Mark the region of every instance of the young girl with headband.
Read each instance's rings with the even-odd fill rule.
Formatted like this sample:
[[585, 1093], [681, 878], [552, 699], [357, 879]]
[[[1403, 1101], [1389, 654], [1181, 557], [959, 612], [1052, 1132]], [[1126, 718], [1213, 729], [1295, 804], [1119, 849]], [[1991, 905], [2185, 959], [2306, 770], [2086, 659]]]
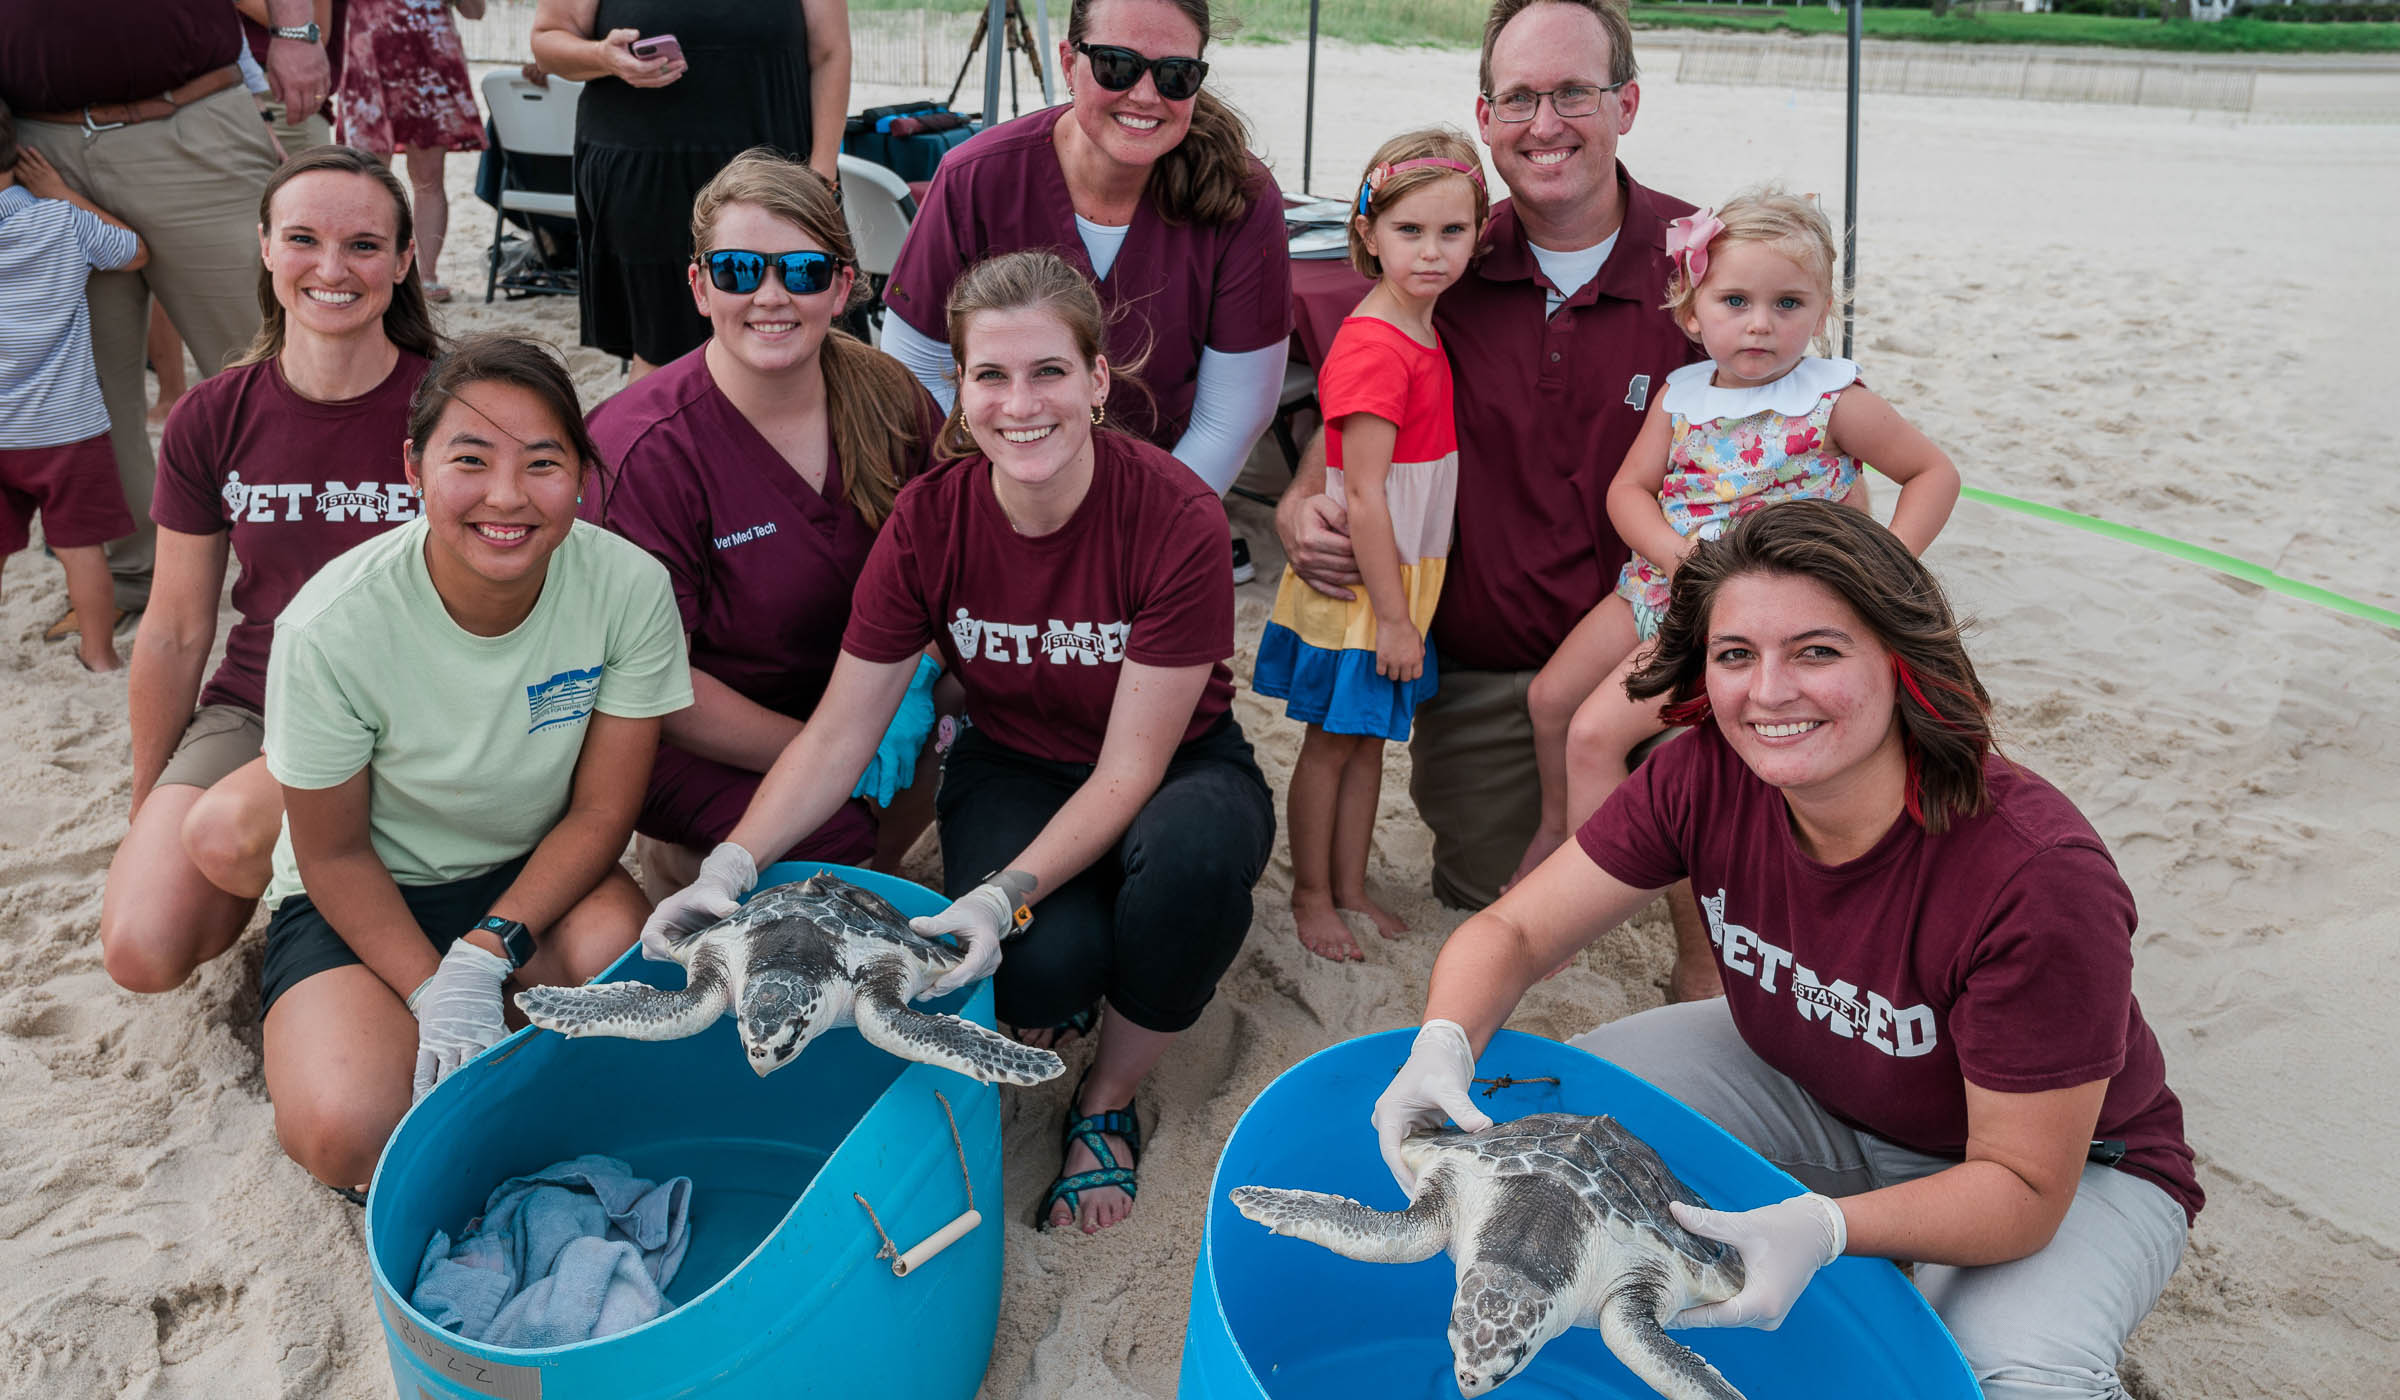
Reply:
[[[1696, 546], [1723, 533], [1732, 521], [1774, 501], [1813, 497], [1865, 506], [1858, 464], [1868, 462], [1901, 486], [1890, 529], [1912, 554], [1921, 554], [1943, 526], [1960, 492], [1959, 474], [1945, 454], [1860, 381], [1855, 362], [1811, 355], [1838, 300], [1832, 230], [1814, 202], [1765, 186], [1669, 224], [1667, 310], [1711, 358], [1673, 371], [1609, 489], [1606, 508], [1632, 553], [1613, 592], [1586, 617], [1537, 676], [1529, 692], [1543, 792], [1543, 818], [1514, 878], [1522, 879], [1576, 829], [1628, 775], [1628, 752], [1665, 727], [1658, 700], [1630, 700], [1622, 683], [1644, 658], [1664, 613], [1675, 568]], [[1697, 969], [1678, 968], [1679, 987]]]
[[1318, 372], [1318, 397], [1328, 429], [1325, 495], [1345, 505], [1364, 595], [1342, 600], [1314, 590], [1287, 566], [1259, 650], [1253, 685], [1260, 694], [1287, 699], [1287, 713], [1309, 725], [1289, 787], [1288, 814], [1294, 874], [1292, 905], [1300, 940], [1317, 954], [1340, 961], [1363, 958], [1339, 911], [1362, 912], [1389, 938], [1407, 930], [1405, 923], [1366, 895], [1363, 878], [1377, 814], [1384, 740], [1407, 739], [1415, 709], [1437, 686], [1436, 660], [1425, 637], [1439, 596], [1452, 529], [1457, 469], [1451, 369], [1433, 323], [1434, 302], [1469, 266], [1489, 207], [1478, 154], [1462, 135], [1432, 128], [1392, 138], [1377, 152], [1362, 181], [1348, 242], [1352, 264], [1378, 282], [1342, 325]]

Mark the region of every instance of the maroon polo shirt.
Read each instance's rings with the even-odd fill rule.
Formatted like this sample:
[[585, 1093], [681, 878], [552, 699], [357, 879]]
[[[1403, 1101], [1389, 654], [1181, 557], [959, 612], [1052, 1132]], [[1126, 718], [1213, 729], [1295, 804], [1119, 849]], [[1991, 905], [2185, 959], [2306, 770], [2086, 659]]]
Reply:
[[228, 0], [0, 0], [0, 96], [19, 117], [35, 112], [64, 112], [92, 104], [158, 96], [203, 74], [235, 64], [243, 39]]
[[[588, 428], [615, 476], [603, 492], [587, 491], [582, 514], [642, 546], [668, 568], [684, 630], [691, 636], [690, 664], [764, 707], [801, 720], [814, 713], [837, 659], [853, 593], [877, 534], [842, 497], [843, 467], [830, 442], [824, 491], [811, 487], [717, 388], [707, 366], [705, 345], [670, 363], [592, 410]], [[919, 446], [902, 461], [904, 479], [922, 471], [940, 423], [939, 411], [921, 390]]]
[[1085, 765], [1098, 761], [1124, 660], [1165, 668], [1211, 664], [1211, 674], [1180, 741], [1196, 739], [1230, 708], [1234, 597], [1224, 558], [1225, 515], [1209, 488], [1167, 452], [1119, 433], [1100, 432], [1092, 487], [1065, 526], [1043, 537], [1017, 535], [991, 489], [991, 462], [980, 455], [943, 464], [906, 488], [860, 579], [842, 648], [868, 661], [901, 662], [934, 640], [965, 690], [968, 715], [990, 738], [1018, 752]]
[[2037, 776], [1995, 756], [1985, 766], [1992, 808], [1932, 836], [1904, 814], [1868, 853], [1837, 866], [1817, 862], [1798, 847], [1783, 795], [1756, 777], [1711, 722], [1657, 751], [1578, 832], [1584, 852], [1617, 880], [1655, 890], [1688, 876], [1706, 914], [1730, 1012], [1746, 1045], [1844, 1122], [1923, 1154], [1961, 1159], [1969, 1130], [1964, 1084], [2020, 1095], [2108, 1080], [2094, 1135], [2128, 1145], [2119, 1168], [2155, 1182], [2195, 1217], [2203, 1202], [2177, 1098], [2166, 1084], [2163, 1053], [2132, 992], [2135, 903], [2101, 840], [2069, 800]]
[[163, 430], [151, 519], [165, 529], [193, 535], [227, 533], [239, 570], [231, 595], [239, 619], [227, 638], [224, 660], [199, 697], [202, 704], [232, 704], [263, 713], [266, 672], [275, 619], [296, 591], [330, 559], [420, 514], [418, 491], [405, 480], [404, 457], [409, 402], [429, 365], [424, 358], [403, 350], [385, 381], [359, 399], [322, 403], [303, 398], [286, 383], [275, 359], [225, 370], [194, 385], [176, 405]]
[[[1288, 336], [1292, 327], [1289, 263], [1280, 192], [1266, 166], [1251, 158], [1250, 210], [1226, 225], [1170, 225], [1144, 195], [1106, 281], [1094, 279], [1109, 317], [1106, 353], [1112, 363], [1129, 365], [1148, 348], [1138, 376], [1148, 395], [1128, 387], [1110, 396], [1110, 423], [1171, 451], [1188, 424], [1202, 349], [1239, 353], [1265, 348]], [[1035, 248], [1053, 250], [1089, 279], [1094, 273], [1075, 221], [1072, 199], [1050, 138], [1053, 126], [1072, 113], [1051, 107], [981, 132], [944, 158], [907, 236], [884, 294], [887, 306], [921, 334], [947, 342], [946, 304], [963, 269], [996, 254]]]
[[1460, 458], [1456, 542], [1431, 632], [1445, 668], [1528, 671], [1544, 666], [1573, 627], [1611, 591], [1628, 553], [1605, 512], [1607, 490], [1670, 371], [1704, 355], [1661, 308], [1670, 266], [1664, 251], [1665, 225], [1694, 207], [1639, 186], [1619, 164], [1617, 176], [1626, 214], [1615, 247], [1594, 278], [1545, 319], [1546, 282], [1508, 200], [1493, 207], [1478, 261], [1436, 304], [1436, 325], [1457, 371], [1456, 414]]

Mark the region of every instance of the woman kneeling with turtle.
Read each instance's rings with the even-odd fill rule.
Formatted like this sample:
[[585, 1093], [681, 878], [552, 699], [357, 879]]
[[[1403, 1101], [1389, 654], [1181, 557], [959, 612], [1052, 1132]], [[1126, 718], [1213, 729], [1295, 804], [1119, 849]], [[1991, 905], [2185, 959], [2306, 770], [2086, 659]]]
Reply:
[[567, 371], [548, 350], [496, 335], [464, 342], [425, 376], [410, 407], [405, 471], [424, 499], [420, 519], [338, 556], [300, 590], [278, 619], [267, 684], [266, 762], [283, 790], [285, 825], [274, 855], [262, 982], [266, 1077], [284, 1150], [335, 1188], [364, 1182], [411, 1098], [503, 1035], [503, 984], [581, 983], [633, 942], [648, 905], [620, 867], [665, 715], [692, 702], [681, 634], [665, 569], [636, 546], [576, 518], [577, 495], [596, 462]]
[[1626, 682], [1635, 699], [1669, 696], [1668, 718], [1696, 728], [1655, 753], [1554, 858], [1451, 936], [1437, 962], [1416, 1047], [1372, 1114], [1387, 1161], [1408, 1189], [1401, 1140], [1447, 1115], [1471, 1131], [1490, 1123], [1469, 1095], [1475, 1056], [1533, 982], [1687, 875], [1706, 909], [1727, 995], [1658, 1008], [1600, 1027], [1573, 1042], [1657, 1084], [1790, 1172], [1810, 1191], [1748, 1212], [1673, 1209], [1690, 1231], [1740, 1248], [1748, 1282], [1734, 1298], [1681, 1312], [1674, 1326], [1778, 1326], [1817, 1270], [1845, 1252], [1915, 1261], [1914, 1281], [1949, 1327], [1989, 1397], [2117, 1396], [2123, 1340], [2150, 1310], [2177, 1264], [2202, 1197], [2159, 1045], [2132, 995], [2134, 904], [2102, 841], [2063, 794], [1991, 751], [1990, 705], [1938, 583], [1898, 540], [1863, 514], [1821, 501], [1767, 506], [1681, 564], [1653, 657]]
[[[1273, 843], [1272, 800], [1230, 707], [1234, 601], [1223, 561], [1225, 517], [1213, 493], [1164, 451], [1115, 431], [1099, 431], [1112, 388], [1101, 307], [1088, 281], [1053, 253], [1021, 251], [983, 262], [960, 278], [948, 301], [949, 344], [956, 349], [960, 412], [942, 433], [946, 462], [904, 487], [861, 575], [839, 659], [815, 716], [776, 761], [729, 839], [708, 856], [695, 883], [664, 901], [643, 932], [646, 951], [724, 915], [757, 880], [757, 857], [783, 851], [846, 801], [910, 683], [922, 647], [934, 641], [963, 687], [969, 728], [948, 754], [936, 804], [950, 908], [914, 926], [959, 938], [969, 957], [932, 989], [938, 995], [994, 973], [1000, 1017], [1019, 1027], [1054, 1028], [1104, 998], [1096, 1055], [1069, 1106], [1065, 1163], [1037, 1219], [1096, 1232], [1131, 1212], [1139, 1138], [1133, 1100], [1139, 1082], [1209, 1001], [1251, 923], [1251, 893]], [[1032, 906], [1036, 915], [1003, 961], [1000, 942]]]

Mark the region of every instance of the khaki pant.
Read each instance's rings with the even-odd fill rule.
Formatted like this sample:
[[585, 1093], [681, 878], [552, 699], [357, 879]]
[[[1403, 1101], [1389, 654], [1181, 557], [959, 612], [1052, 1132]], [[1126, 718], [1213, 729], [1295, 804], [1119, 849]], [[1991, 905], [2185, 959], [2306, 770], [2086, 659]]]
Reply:
[[1411, 744], [1411, 796], [1434, 838], [1432, 884], [1436, 897], [1452, 906], [1478, 910], [1492, 903], [1517, 866], [1539, 823], [1541, 794], [1527, 694], [1535, 672], [1452, 670], [1444, 667], [1436, 694], [1418, 709]]
[[135, 610], [147, 605], [156, 531], [149, 517], [156, 468], [146, 425], [147, 392], [144, 371], [150, 299], [155, 294], [189, 346], [204, 378], [250, 343], [259, 326], [257, 206], [277, 162], [250, 94], [237, 83], [158, 120], [88, 133], [79, 126], [20, 119], [19, 140], [55, 164], [70, 185], [138, 232], [150, 249], [150, 263], [140, 271], [94, 272], [87, 286], [96, 369], [111, 419], [111, 445], [137, 530], [107, 548], [118, 606]]
[[296, 124], [288, 120], [287, 110], [282, 103], [270, 99], [260, 104], [260, 109], [270, 117], [268, 124], [275, 141], [279, 143], [287, 160], [319, 145], [332, 144], [332, 123], [321, 114], [312, 114]]

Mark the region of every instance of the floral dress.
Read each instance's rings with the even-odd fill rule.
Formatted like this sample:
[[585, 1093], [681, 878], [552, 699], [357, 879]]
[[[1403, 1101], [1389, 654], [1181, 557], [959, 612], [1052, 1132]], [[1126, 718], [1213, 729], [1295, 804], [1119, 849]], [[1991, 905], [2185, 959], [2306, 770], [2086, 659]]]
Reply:
[[[1803, 498], [1842, 500], [1859, 484], [1859, 464], [1833, 447], [1828, 422], [1839, 394], [1860, 378], [1853, 361], [1807, 356], [1781, 378], [1759, 387], [1728, 389], [1713, 384], [1714, 361], [1689, 364], [1669, 374], [1662, 404], [1672, 423], [1668, 469], [1661, 486], [1660, 505], [1669, 523], [1682, 535], [1715, 539], [1737, 518], [1772, 502]], [[1668, 574], [1636, 552], [1622, 570], [1615, 591], [1632, 605], [1642, 640], [1653, 638], [1670, 598]]]
[[347, 9], [337, 103], [340, 141], [378, 155], [417, 149], [472, 151], [484, 148], [482, 120], [475, 101], [461, 41], [445, 0], [352, 0]]

